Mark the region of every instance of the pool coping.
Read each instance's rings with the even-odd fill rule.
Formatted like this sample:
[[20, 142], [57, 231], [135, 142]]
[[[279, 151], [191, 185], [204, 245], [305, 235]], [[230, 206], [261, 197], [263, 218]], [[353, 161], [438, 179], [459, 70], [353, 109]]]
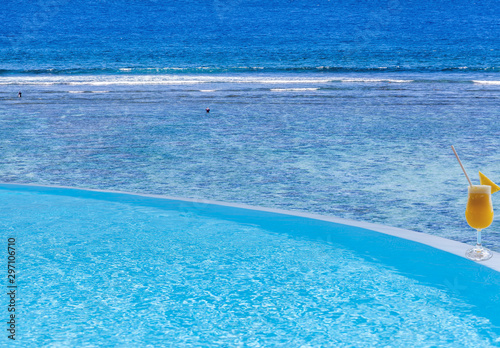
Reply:
[[[311, 213], [274, 208], [255, 206], [239, 203], [233, 203], [202, 199], [177, 197], [164, 195], [140, 193], [110, 190], [105, 190], [54, 185], [48, 185], [0, 182], [0, 185], [9, 186], [18, 186], [77, 190], [94, 192], [111, 193], [153, 198], [202, 204], [206, 204], [258, 211], [306, 218], [330, 222], [344, 225], [357, 227], [412, 241], [432, 247], [461, 257], [468, 260], [465, 256], [465, 253], [472, 245], [425, 233], [379, 224]], [[492, 251], [493, 256], [490, 260], [478, 262], [476, 262], [494, 270], [500, 273], [500, 253]]]

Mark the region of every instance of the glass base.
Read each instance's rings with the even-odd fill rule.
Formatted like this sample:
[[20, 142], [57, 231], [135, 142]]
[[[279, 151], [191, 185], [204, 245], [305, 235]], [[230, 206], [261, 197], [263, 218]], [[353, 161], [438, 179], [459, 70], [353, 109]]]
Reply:
[[484, 261], [489, 259], [493, 256], [492, 252], [488, 249], [481, 247], [476, 246], [466, 251], [466, 254], [465, 254], [468, 259], [476, 261]]

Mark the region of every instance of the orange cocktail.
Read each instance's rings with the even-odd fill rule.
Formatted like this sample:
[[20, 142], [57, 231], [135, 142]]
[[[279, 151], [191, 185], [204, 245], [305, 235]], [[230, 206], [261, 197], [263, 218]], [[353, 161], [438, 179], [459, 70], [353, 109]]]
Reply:
[[492, 252], [482, 246], [481, 237], [481, 230], [491, 225], [494, 216], [491, 196], [492, 186], [488, 185], [470, 185], [468, 188], [468, 199], [465, 214], [468, 224], [473, 228], [477, 230], [477, 242], [476, 246], [466, 251], [466, 257], [472, 260], [479, 261], [487, 260], [493, 256]]
[[468, 224], [475, 229], [484, 229], [491, 225], [494, 215], [491, 197], [491, 186], [487, 185], [474, 185], [468, 187], [468, 199], [465, 214]]
[[477, 231], [477, 242], [476, 246], [467, 250], [465, 255], [468, 258], [475, 261], [482, 261], [490, 259], [493, 255], [491, 251], [482, 246], [481, 233], [482, 229], [489, 227], [493, 221], [494, 214], [492, 205], [491, 194], [500, 191], [500, 187], [483, 174], [484, 173], [479, 172], [480, 182], [481, 185], [473, 185], [463, 166], [455, 149], [452, 145], [451, 147], [469, 183], [468, 192], [468, 199], [465, 214], [468, 224]]

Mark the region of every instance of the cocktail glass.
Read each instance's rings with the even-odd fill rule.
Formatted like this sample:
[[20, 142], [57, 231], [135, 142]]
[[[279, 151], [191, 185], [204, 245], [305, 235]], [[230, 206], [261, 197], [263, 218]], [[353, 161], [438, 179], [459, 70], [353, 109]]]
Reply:
[[472, 185], [468, 187], [468, 199], [465, 214], [468, 224], [473, 228], [477, 230], [477, 245], [466, 251], [466, 257], [475, 261], [482, 261], [490, 259], [493, 255], [491, 251], [482, 246], [481, 235], [481, 231], [491, 225], [494, 215], [491, 197], [491, 186], [487, 185]]

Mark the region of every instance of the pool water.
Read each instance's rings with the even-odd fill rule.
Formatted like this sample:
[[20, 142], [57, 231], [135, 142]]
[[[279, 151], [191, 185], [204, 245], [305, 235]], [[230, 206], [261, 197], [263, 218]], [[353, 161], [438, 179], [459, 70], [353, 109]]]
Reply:
[[117, 193], [14, 185], [0, 185], [1, 226], [5, 238], [16, 238], [19, 290], [17, 343], [27, 346], [76, 347], [241, 346], [264, 347], [274, 346], [291, 347], [346, 346], [483, 347], [500, 346], [500, 278], [498, 272], [482, 265], [428, 246], [361, 228], [296, 216], [202, 203]]

